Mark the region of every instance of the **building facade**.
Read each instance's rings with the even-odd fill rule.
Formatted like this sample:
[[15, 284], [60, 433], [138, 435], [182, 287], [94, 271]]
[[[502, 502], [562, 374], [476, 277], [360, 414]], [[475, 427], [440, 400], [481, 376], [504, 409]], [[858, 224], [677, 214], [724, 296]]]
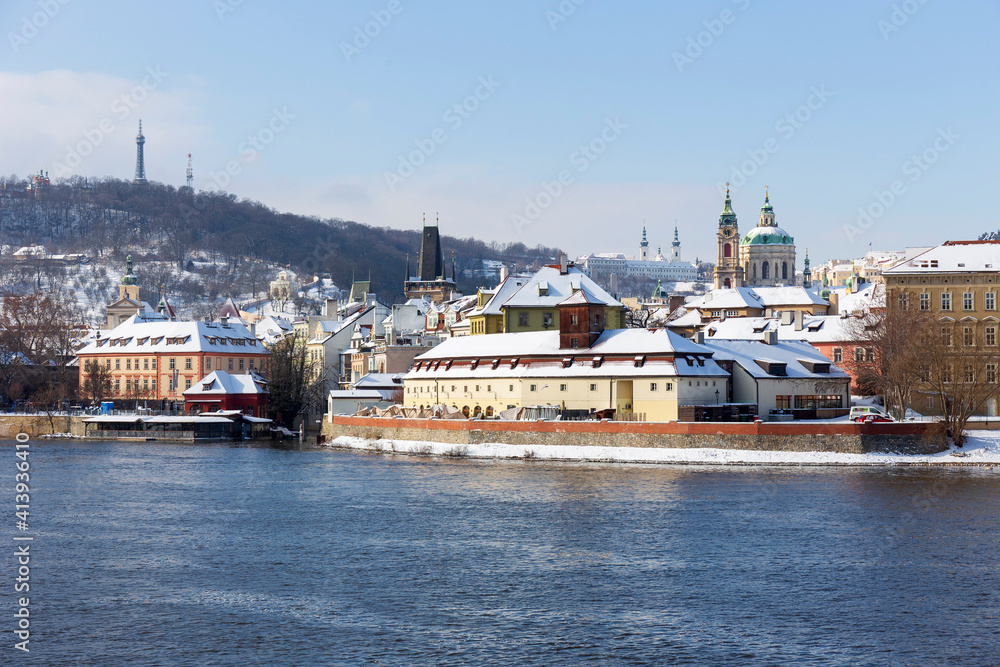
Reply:
[[743, 280], [746, 285], [754, 287], [796, 285], [795, 262], [796, 253], [793, 237], [775, 224], [775, 216], [767, 191], [757, 227], [750, 230], [740, 239], [740, 263], [743, 268]]
[[740, 240], [737, 216], [733, 210], [728, 185], [723, 210], [720, 215], [717, 233], [717, 262], [713, 272], [714, 289], [725, 289], [742, 287], [744, 283], [744, 271], [740, 261]]

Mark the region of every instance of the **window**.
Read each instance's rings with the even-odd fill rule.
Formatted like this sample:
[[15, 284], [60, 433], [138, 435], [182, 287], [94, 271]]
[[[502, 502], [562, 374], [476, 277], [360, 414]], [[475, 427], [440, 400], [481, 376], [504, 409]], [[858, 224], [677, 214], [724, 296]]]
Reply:
[[211, 358], [206, 356], [205, 361], [205, 367], [206, 371], [211, 369]]
[[185, 389], [189, 389], [191, 386], [192, 382], [190, 378], [186, 378], [185, 381]]
[[537, 389], [537, 385], [533, 384], [531, 384], [529, 388], [529, 389], [531, 392], [535, 392]]
[[115, 391], [117, 394], [120, 390], [120, 379], [116, 377], [115, 382]]
[[191, 370], [192, 368], [192, 358], [186, 358], [185, 361], [185, 370]]
[[974, 301], [972, 292], [965, 292], [963, 295], [963, 310], [968, 311], [973, 310]]
[[151, 381], [151, 389], [154, 393], [155, 392], [157, 388], [157, 381], [155, 377]]
[[927, 396], [926, 399], [926, 408], [931, 409], [935, 408], [934, 407], [934, 397], [932, 396]]
[[986, 326], [985, 329], [985, 344], [988, 346], [997, 346], [997, 326]]
[[946, 292], [941, 294], [941, 310], [946, 311], [951, 311], [951, 294]]
[[669, 382], [665, 384], [665, 391], [669, 392], [673, 390], [673, 386], [671, 382], [670, 384]]
[[110, 370], [111, 368], [111, 359], [109, 358], [110, 359], [106, 359], [106, 369]]
[[117, 358], [115, 360], [115, 370], [120, 370], [120, 360], [121, 359]]
[[838, 408], [842, 408], [842, 397], [838, 395], [799, 395], [794, 397], [795, 409], [809, 409]]
[[919, 294], [919, 309], [922, 311], [930, 311], [930, 294], [926, 292]]
[[143, 361], [143, 368], [144, 370], [148, 370], [149, 368], [149, 359], [147, 358], [146, 357]]
[[832, 349], [833, 362], [838, 363], [843, 362], [843, 348], [837, 347]]
[[148, 391], [149, 387], [148, 379], [143, 378], [143, 387], [144, 391]]
[[255, 360], [251, 358], [251, 359], [248, 360], [248, 368], [252, 370], [253, 370], [255, 366], [254, 367]]
[[169, 363], [168, 365], [170, 370], [174, 370], [176, 367], [176, 362], [175, 358], [171, 358], [169, 359]]
[[568, 389], [568, 385], [566, 384], [560, 384], [560, 391], [562, 392], [566, 392]]
[[952, 329], [948, 326], [943, 326], [941, 329], [941, 337], [942, 341], [945, 345], [949, 347], [953, 345]]
[[238, 367], [240, 371], [244, 370], [244, 360], [243, 358], [239, 358]]
[[909, 302], [909, 296], [907, 292], [903, 292], [898, 295], [898, 303], [901, 310], [908, 310]]
[[726, 317], [739, 317], [739, 311], [735, 310], [727, 310], [726, 313]]
[[971, 346], [975, 344], [974, 337], [974, 332], [973, 327], [969, 326], [965, 326], [963, 329], [963, 346]]
[[579, 342], [577, 337], [572, 337], [570, 341], [571, 345], [571, 348], [579, 348]]
[[570, 324], [575, 327], [578, 323], [578, 316], [576, 315], [571, 315], [570, 318]]
[[131, 361], [131, 359], [126, 359], [126, 370], [131, 370], [132, 366]]
[[974, 364], [966, 362], [963, 369], [964, 382], [969, 383], [974, 383], [976, 380], [976, 374]]
[[512, 384], [510, 385], [509, 386], [509, 391], [512, 392], [514, 391], [514, 385]]
[[519, 326], [524, 327], [528, 326], [528, 313], [522, 311], [518, 313], [518, 318]]
[[866, 350], [866, 360], [869, 362], [874, 362], [875, 360], [875, 353], [874, 348], [870, 348]]
[[783, 410], [787, 410], [791, 409], [792, 405], [792, 395], [779, 395], [775, 397], [776, 403], [776, 409]]
[[856, 347], [854, 351], [854, 355], [855, 361], [859, 363], [864, 362], [865, 358], [865, 349], [862, 347]]
[[653, 392], [657, 391], [657, 383], [655, 382], [651, 382], [650, 385], [650, 391]]
[[997, 369], [998, 367], [996, 363], [987, 363], [986, 366], [986, 371], [985, 378], [988, 383], [997, 383]]
[[996, 301], [994, 292], [986, 292], [984, 296], [984, 302], [986, 310], [996, 310]]
[[228, 358], [228, 370], [232, 371], [234, 367], [234, 363], [233, 358]]
[[953, 370], [951, 364], [944, 364], [941, 368], [941, 381], [944, 383], [953, 383]]
[[553, 317], [551, 313], [545, 312], [547, 313], [543, 313], [543, 327], [547, 328], [552, 326]]
[[590, 391], [595, 392], [593, 391], [597, 391], [597, 384], [595, 383], [591, 383], [590, 386]]

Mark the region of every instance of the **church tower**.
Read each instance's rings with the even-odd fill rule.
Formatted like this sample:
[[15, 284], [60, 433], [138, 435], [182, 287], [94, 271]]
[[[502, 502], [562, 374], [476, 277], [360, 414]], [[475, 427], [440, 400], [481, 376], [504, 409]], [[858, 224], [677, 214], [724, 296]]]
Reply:
[[681, 258], [680, 251], [681, 247], [679, 239], [678, 227], [675, 223], [674, 238], [672, 244], [671, 255], [670, 262], [680, 262]]
[[717, 233], [718, 251], [718, 257], [716, 266], [714, 270], [714, 289], [720, 289], [742, 287], [744, 280], [743, 270], [739, 261], [739, 234], [737, 216], [733, 211], [728, 182], [723, 211], [720, 215]]
[[404, 293], [407, 299], [417, 299], [428, 297], [435, 305], [458, 297], [454, 256], [452, 262], [452, 278], [448, 278], [441, 245], [438, 219], [433, 226], [428, 225], [425, 217], [423, 225], [421, 247], [416, 276], [410, 276], [409, 259], [407, 255], [407, 275], [404, 284]]
[[649, 243], [647, 239], [646, 228], [644, 224], [643, 228], [642, 237], [640, 244], [639, 254], [638, 259], [641, 261], [649, 261]]

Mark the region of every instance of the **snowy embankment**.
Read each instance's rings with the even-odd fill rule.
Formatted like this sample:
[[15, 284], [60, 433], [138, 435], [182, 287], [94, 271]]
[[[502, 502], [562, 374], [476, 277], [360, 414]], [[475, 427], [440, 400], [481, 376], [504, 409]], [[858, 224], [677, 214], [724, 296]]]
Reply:
[[330, 447], [376, 452], [490, 459], [533, 459], [537, 460], [732, 465], [845, 465], [849, 466], [884, 465], [1000, 465], [1000, 431], [970, 431], [965, 447], [959, 449], [952, 447], [948, 451], [933, 455], [907, 455], [876, 453], [856, 454], [817, 452], [787, 452], [700, 448], [694, 449], [535, 445], [481, 444], [471, 445], [399, 440], [371, 440], [343, 435], [325, 444]]

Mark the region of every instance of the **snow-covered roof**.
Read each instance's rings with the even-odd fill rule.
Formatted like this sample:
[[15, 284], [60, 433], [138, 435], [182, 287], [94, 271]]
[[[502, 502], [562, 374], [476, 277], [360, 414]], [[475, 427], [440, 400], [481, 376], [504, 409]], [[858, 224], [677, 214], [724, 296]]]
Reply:
[[483, 290], [484, 293], [490, 293], [493, 295], [481, 310], [474, 310], [469, 313], [469, 316], [482, 315], [501, 315], [501, 306], [532, 278], [528, 276], [520, 275], [510, 275], [499, 285], [493, 290]]
[[689, 308], [694, 308], [714, 310], [747, 308], [762, 309], [777, 309], [790, 306], [813, 305], [828, 305], [828, 302], [806, 288], [799, 286], [777, 287], [743, 287], [713, 290], [700, 297], [690, 300], [685, 304]]
[[569, 266], [566, 273], [561, 273], [559, 268], [547, 266], [539, 270], [519, 289], [509, 298], [499, 305], [509, 307], [554, 307], [573, 294], [576, 289], [584, 289], [593, 300], [614, 307], [622, 307], [621, 303], [609, 294], [581, 270], [574, 266]]
[[[772, 344], [751, 340], [739, 340], [709, 339], [704, 346], [715, 352], [714, 358], [718, 360], [733, 360], [752, 376], [761, 379], [777, 377], [795, 379], [849, 379], [850, 376], [825, 357], [815, 348], [807, 342], [787, 340]], [[829, 372], [818, 372], [820, 368], [827, 368]], [[812, 371], [807, 365], [817, 364]], [[780, 364], [783, 372], [775, 372]]]
[[403, 375], [402, 373], [397, 373], [393, 374], [387, 373], [368, 373], [360, 378], [354, 385], [356, 389], [368, 389], [389, 388], [391, 389], [400, 387]]
[[723, 340], [763, 340], [767, 332], [777, 331], [779, 340], [800, 340], [812, 343], [842, 342], [850, 340], [851, 335], [845, 326], [849, 319], [839, 315], [822, 315], [818, 316], [804, 315], [802, 329], [797, 331], [794, 324], [781, 324], [777, 317], [740, 317], [711, 322], [704, 329], [708, 340], [716, 339]]
[[560, 347], [560, 335], [558, 330], [535, 332], [496, 334], [456, 337], [448, 339], [430, 350], [416, 357], [415, 361], [486, 358], [548, 356], [562, 358], [568, 356], [637, 355], [708, 354], [704, 348], [681, 336], [665, 329], [615, 329], [604, 331], [594, 344], [588, 348], [569, 349]]
[[995, 272], [1000, 271], [1000, 241], [948, 241], [884, 271], [884, 275], [903, 275], [917, 273], [923, 274], [932, 273], [944, 273]]
[[231, 321], [226, 325], [196, 321], [170, 321], [161, 319], [151, 320], [134, 315], [99, 339], [94, 339], [78, 352], [79, 355], [96, 354], [129, 354], [158, 352], [182, 354], [187, 353], [207, 352], [230, 355], [234, 354], [251, 355], [268, 353], [266, 349], [249, 331], [246, 326], [238, 321]]
[[841, 312], [851, 313], [857, 311], [862, 311], [866, 312], [873, 308], [879, 309], [886, 307], [885, 292], [885, 286], [880, 283], [868, 283], [856, 293], [846, 289], [834, 290], [839, 295], [838, 308]]
[[182, 393], [186, 397], [193, 397], [203, 395], [268, 394], [265, 381], [261, 377], [251, 373], [238, 375], [231, 374], [225, 371], [217, 370], [204, 377]]

